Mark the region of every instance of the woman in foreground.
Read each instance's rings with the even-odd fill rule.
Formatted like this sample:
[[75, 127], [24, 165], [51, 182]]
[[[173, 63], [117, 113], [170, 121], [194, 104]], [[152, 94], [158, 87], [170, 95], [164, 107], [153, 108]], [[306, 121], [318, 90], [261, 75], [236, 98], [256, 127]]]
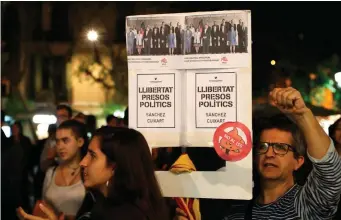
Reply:
[[[127, 128], [120, 128], [102, 127], [96, 131], [90, 143], [87, 154], [80, 164], [83, 170], [83, 177], [84, 185], [89, 191], [76, 218], [79, 220], [92, 219], [145, 220], [152, 220], [169, 219], [167, 209], [154, 173], [151, 155], [148, 145], [142, 134], [135, 130]], [[46, 207], [41, 206], [42, 211], [49, 217], [45, 219], [51, 220], [63, 219], [63, 216], [58, 217]], [[19, 214], [25, 219], [38, 220], [44, 219], [26, 214], [23, 210], [19, 210]]]

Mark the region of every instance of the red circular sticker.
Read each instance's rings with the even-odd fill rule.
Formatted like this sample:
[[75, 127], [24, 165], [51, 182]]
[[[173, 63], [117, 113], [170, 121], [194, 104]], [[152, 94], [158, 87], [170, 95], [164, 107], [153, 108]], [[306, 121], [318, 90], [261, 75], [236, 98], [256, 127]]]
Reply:
[[251, 150], [252, 146], [251, 135], [250, 131], [244, 124], [237, 122], [225, 122], [217, 128], [214, 134], [213, 141], [214, 146], [215, 150], [219, 156], [223, 159], [227, 161], [238, 161], [244, 159], [248, 155]]

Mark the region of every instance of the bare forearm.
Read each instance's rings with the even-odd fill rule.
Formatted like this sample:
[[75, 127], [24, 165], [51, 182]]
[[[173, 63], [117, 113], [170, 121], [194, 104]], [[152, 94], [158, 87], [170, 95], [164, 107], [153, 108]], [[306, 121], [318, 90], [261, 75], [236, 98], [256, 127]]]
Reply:
[[305, 113], [296, 119], [297, 124], [300, 128], [305, 138], [309, 155], [313, 157], [313, 158], [320, 159], [324, 157], [330, 145], [330, 140], [329, 136], [325, 133], [323, 129], [320, 125], [311, 111], [312, 110], [310, 110]]

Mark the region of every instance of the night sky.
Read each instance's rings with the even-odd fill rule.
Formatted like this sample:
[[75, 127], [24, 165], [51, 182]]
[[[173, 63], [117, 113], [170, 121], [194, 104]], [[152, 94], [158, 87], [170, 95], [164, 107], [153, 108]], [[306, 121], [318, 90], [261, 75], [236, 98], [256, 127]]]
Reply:
[[[146, 7], [160, 6], [165, 10], [159, 13], [170, 12], [184, 12], [207, 11], [231, 10], [246, 9], [251, 10], [252, 16], [252, 39], [253, 43], [252, 47], [253, 65], [253, 85], [254, 89], [261, 88], [266, 86], [266, 80], [271, 72], [270, 60], [288, 60], [294, 64], [316, 66], [318, 63], [336, 53], [341, 57], [341, 15], [340, 10], [341, 6], [341, 2], [211, 2], [186, 1], [188, 2], [152, 2], [143, 5]], [[136, 2], [117, 2], [117, 26], [116, 33], [118, 33], [116, 42], [125, 43], [125, 38], [124, 30], [125, 28], [125, 17], [131, 15], [135, 15]], [[67, 7], [70, 2], [55, 2], [54, 7], [59, 10], [54, 11], [60, 19], [56, 19], [58, 28], [55, 32], [50, 34], [54, 37], [66, 33], [63, 29], [68, 28], [63, 24], [67, 23]], [[9, 28], [13, 24], [8, 24]], [[63, 35], [58, 38], [62, 39]]]

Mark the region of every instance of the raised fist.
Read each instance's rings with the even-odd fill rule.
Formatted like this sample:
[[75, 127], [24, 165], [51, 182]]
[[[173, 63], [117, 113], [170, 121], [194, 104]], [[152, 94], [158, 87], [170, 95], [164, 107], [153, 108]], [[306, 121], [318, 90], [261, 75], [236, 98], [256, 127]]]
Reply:
[[276, 107], [281, 111], [284, 113], [288, 114], [297, 115], [301, 115], [305, 113], [310, 110], [306, 107], [306, 106], [304, 101], [299, 91], [291, 87], [287, 88], [276, 88], [272, 90], [269, 94], [269, 98], [270, 104]]

